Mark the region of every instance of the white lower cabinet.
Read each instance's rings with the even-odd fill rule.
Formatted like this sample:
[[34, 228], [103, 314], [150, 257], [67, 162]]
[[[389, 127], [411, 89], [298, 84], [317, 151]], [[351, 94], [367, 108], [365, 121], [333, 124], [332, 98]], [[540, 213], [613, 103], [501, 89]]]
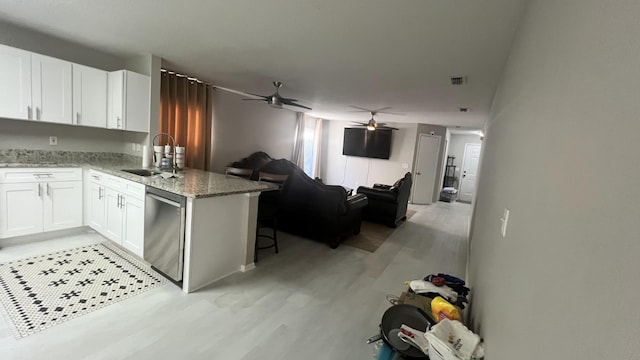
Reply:
[[44, 168], [40, 169], [0, 169], [0, 238], [5, 238], [33, 234], [82, 226], [83, 215], [82, 210], [83, 201], [82, 194], [82, 169], [49, 169]]
[[144, 207], [145, 189], [143, 185], [114, 176], [91, 170], [89, 179], [92, 183], [90, 189], [91, 199], [89, 203], [90, 208], [88, 212], [90, 217], [87, 224], [95, 230], [138, 256], [143, 257], [144, 223]]
[[85, 204], [85, 213], [87, 217], [87, 225], [100, 233], [103, 233], [105, 228], [105, 190], [104, 186], [97, 182], [89, 181], [87, 194], [88, 200]]
[[41, 196], [41, 188], [39, 183], [20, 183], [0, 184], [0, 193], [2, 197], [2, 201], [0, 201], [0, 238], [5, 238], [17, 236], [33, 234], [43, 231], [43, 219], [42, 212], [43, 204]]
[[124, 217], [122, 244], [122, 246], [141, 257], [143, 257], [144, 251], [144, 213], [145, 207], [144, 200], [144, 192], [142, 199], [138, 199], [131, 196], [126, 196], [123, 201]]

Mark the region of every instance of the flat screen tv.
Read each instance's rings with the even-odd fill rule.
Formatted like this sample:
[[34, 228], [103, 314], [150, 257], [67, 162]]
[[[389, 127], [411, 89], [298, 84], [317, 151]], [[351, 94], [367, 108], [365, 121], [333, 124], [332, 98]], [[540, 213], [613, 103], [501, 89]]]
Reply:
[[343, 155], [365, 157], [371, 158], [388, 159], [390, 158], [391, 146], [392, 130], [386, 130], [378, 129], [374, 131], [370, 131], [364, 128], [344, 128], [343, 149]]

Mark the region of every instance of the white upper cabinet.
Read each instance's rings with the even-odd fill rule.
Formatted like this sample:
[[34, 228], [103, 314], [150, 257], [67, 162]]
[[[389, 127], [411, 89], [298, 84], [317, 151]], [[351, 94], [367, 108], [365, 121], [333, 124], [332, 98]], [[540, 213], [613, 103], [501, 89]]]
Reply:
[[110, 72], [108, 77], [109, 81], [108, 126], [110, 128], [142, 132], [149, 132], [150, 104], [150, 77], [145, 75], [140, 74], [125, 70]]
[[41, 121], [70, 124], [72, 123], [72, 63], [54, 58], [33, 53], [31, 58], [32, 72], [32, 92], [33, 110], [32, 119]]
[[140, 74], [125, 70], [110, 72], [34, 53], [0, 44], [0, 118], [30, 120], [144, 132], [149, 132], [150, 108], [150, 76]]
[[5, 118], [26, 119], [30, 119], [31, 107], [31, 53], [26, 51], [6, 46], [0, 44], [0, 117]]
[[104, 128], [107, 127], [107, 88], [108, 72], [78, 64], [73, 64], [73, 116], [72, 123], [78, 125], [100, 127]]

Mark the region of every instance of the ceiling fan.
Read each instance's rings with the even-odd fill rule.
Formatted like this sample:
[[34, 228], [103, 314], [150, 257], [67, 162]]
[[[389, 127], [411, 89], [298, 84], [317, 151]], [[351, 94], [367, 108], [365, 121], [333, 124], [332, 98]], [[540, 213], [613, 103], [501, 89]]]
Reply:
[[359, 107], [350, 105], [352, 107], [360, 110], [354, 112], [369, 112], [371, 115], [371, 119], [366, 123], [358, 122], [354, 122], [360, 126], [365, 126], [368, 130], [373, 131], [377, 129], [386, 130], [400, 130], [397, 128], [386, 126], [386, 123], [382, 123], [378, 122], [373, 117], [379, 113], [399, 115], [403, 115], [405, 114], [383, 111], [392, 108], [390, 107], [386, 107], [374, 110]]
[[290, 98], [286, 98], [282, 97], [279, 93], [279, 89], [283, 86], [283, 83], [279, 81], [273, 81], [273, 85], [274, 85], [276, 89], [275, 93], [268, 95], [262, 95], [250, 93], [246, 93], [244, 94], [257, 97], [259, 98], [255, 98], [243, 99], [244, 100], [254, 100], [265, 101], [269, 105], [275, 108], [279, 108], [282, 109], [283, 105], [294, 106], [310, 110], [313, 110], [310, 108], [296, 103], [298, 100]]

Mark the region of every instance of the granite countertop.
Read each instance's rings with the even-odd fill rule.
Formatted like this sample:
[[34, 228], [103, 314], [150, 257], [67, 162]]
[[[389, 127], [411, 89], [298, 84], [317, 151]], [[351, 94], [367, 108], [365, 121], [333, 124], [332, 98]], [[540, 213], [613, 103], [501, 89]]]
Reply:
[[100, 171], [145, 185], [153, 187], [191, 198], [200, 198], [257, 192], [277, 189], [275, 185], [268, 183], [263, 183], [227, 176], [223, 174], [188, 168], [177, 173], [177, 177], [165, 179], [158, 175], [147, 177], [137, 175], [121, 171], [123, 169], [140, 169], [141, 167], [128, 162], [119, 162], [107, 161], [103, 163], [98, 161], [90, 163], [51, 163], [47, 162], [31, 163], [0, 163], [0, 168], [55, 167], [82, 167]]

